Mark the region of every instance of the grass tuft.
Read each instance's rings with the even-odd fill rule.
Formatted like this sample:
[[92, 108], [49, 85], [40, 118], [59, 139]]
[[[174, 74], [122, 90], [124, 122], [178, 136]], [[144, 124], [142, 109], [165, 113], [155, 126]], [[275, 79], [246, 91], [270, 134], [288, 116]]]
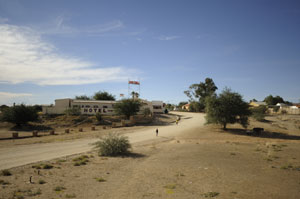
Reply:
[[98, 178], [94, 178], [97, 180], [95, 181], [102, 182], [106, 182], [106, 180], [100, 177]]
[[68, 198], [76, 198], [76, 194], [66, 194], [65, 197]]
[[65, 190], [66, 188], [62, 186], [56, 186], [54, 189], [54, 191], [59, 192]]
[[219, 195], [219, 193], [217, 192], [209, 192], [202, 194], [204, 197], [209, 198], [215, 197]]

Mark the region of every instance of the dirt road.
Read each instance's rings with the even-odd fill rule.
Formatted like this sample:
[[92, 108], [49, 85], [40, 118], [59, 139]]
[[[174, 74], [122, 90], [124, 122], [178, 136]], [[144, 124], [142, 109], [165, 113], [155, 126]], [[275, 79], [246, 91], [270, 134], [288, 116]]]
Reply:
[[[29, 145], [24, 145], [9, 147], [0, 149], [0, 169], [6, 169], [23, 165], [40, 161], [50, 160], [56, 158], [63, 157], [69, 155], [81, 153], [89, 151], [93, 148], [92, 143], [96, 142], [98, 139], [95, 138], [91, 139], [82, 139], [73, 141], [69, 141], [52, 143], [35, 144]], [[155, 126], [149, 129], [136, 131], [132, 133], [126, 134], [132, 144], [139, 143], [146, 141], [170, 139], [178, 135], [183, 133], [189, 129], [196, 128], [203, 125], [205, 121], [203, 114], [195, 113], [177, 113], [181, 115], [181, 119], [178, 125], [174, 124], [166, 126]], [[159, 132], [156, 138], [155, 131], [158, 127]]]

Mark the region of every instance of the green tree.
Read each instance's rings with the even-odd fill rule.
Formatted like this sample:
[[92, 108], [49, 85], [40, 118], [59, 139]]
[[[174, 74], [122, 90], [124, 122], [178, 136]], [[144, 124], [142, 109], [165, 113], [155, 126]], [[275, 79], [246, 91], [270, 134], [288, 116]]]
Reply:
[[225, 88], [219, 96], [214, 96], [207, 98], [206, 103], [206, 119], [208, 123], [214, 123], [223, 125], [223, 129], [226, 130], [227, 123], [228, 124], [239, 123], [244, 127], [246, 128], [248, 124], [248, 118], [251, 114], [248, 103], [247, 103], [243, 100], [241, 95], [239, 93], [233, 92], [229, 89]]
[[107, 93], [109, 92], [103, 91], [99, 91], [94, 94], [93, 99], [98, 100], [106, 100], [115, 101], [115, 97], [111, 94]]
[[17, 105], [3, 110], [2, 116], [1, 120], [4, 121], [16, 124], [18, 126], [20, 126], [26, 124], [31, 121], [36, 121], [38, 118], [38, 116], [36, 108], [31, 106], [26, 106], [23, 104], [19, 105]]
[[138, 112], [139, 112], [141, 106], [141, 102], [139, 100], [129, 99], [123, 99], [115, 104], [114, 107], [115, 112], [121, 115], [125, 115], [128, 120], [130, 117], [130, 116], [134, 115]]
[[216, 95], [215, 92], [218, 88], [216, 86], [214, 82], [211, 78], [207, 78], [206, 77], [205, 82], [201, 82], [198, 84], [193, 84], [188, 88], [190, 89], [183, 92], [190, 98], [190, 101], [194, 101], [198, 100], [200, 104], [200, 108], [203, 109], [205, 108], [205, 102], [207, 97], [211, 97]]
[[139, 97], [139, 93], [137, 92], [132, 91], [131, 93], [132, 99], [138, 99]]
[[284, 99], [282, 97], [278, 96], [274, 97], [271, 95], [270, 95], [266, 97], [263, 101], [267, 103], [267, 105], [276, 105], [278, 103], [285, 103]]
[[80, 100], [91, 100], [91, 98], [86, 95], [81, 95], [79, 96], [75, 96], [75, 99]]
[[189, 109], [189, 111], [194, 112], [199, 112], [203, 110], [203, 108], [200, 103], [196, 101], [192, 101], [190, 104]]
[[6, 105], [1, 105], [0, 107], [0, 111], [4, 111], [6, 109], [10, 107]]

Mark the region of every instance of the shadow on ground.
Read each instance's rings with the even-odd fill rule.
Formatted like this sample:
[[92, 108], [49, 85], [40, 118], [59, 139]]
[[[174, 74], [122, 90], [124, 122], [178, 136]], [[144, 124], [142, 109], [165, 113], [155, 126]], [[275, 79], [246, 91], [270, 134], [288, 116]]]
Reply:
[[133, 158], [134, 159], [148, 157], [146, 155], [138, 153], [137, 153], [132, 152], [121, 156], [123, 158]]
[[249, 135], [247, 134], [247, 130], [242, 129], [230, 128], [223, 132], [233, 134], [235, 135], [250, 136], [258, 137], [263, 138], [279, 139], [294, 140], [300, 140], [300, 136], [292, 135], [276, 132], [264, 131], [262, 132], [258, 135]]

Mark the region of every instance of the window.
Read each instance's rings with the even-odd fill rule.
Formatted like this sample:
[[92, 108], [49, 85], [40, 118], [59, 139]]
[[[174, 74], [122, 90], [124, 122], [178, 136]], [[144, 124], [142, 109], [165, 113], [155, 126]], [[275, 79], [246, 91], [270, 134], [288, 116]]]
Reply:
[[109, 108], [107, 106], [103, 106], [103, 108]]
[[73, 108], [78, 108], [80, 106], [77, 105], [73, 105]]
[[153, 109], [162, 109], [162, 107], [160, 106], [155, 105], [154, 104]]
[[93, 108], [98, 108], [98, 105], [94, 105]]
[[90, 108], [90, 105], [87, 105], [84, 107], [89, 108]]

